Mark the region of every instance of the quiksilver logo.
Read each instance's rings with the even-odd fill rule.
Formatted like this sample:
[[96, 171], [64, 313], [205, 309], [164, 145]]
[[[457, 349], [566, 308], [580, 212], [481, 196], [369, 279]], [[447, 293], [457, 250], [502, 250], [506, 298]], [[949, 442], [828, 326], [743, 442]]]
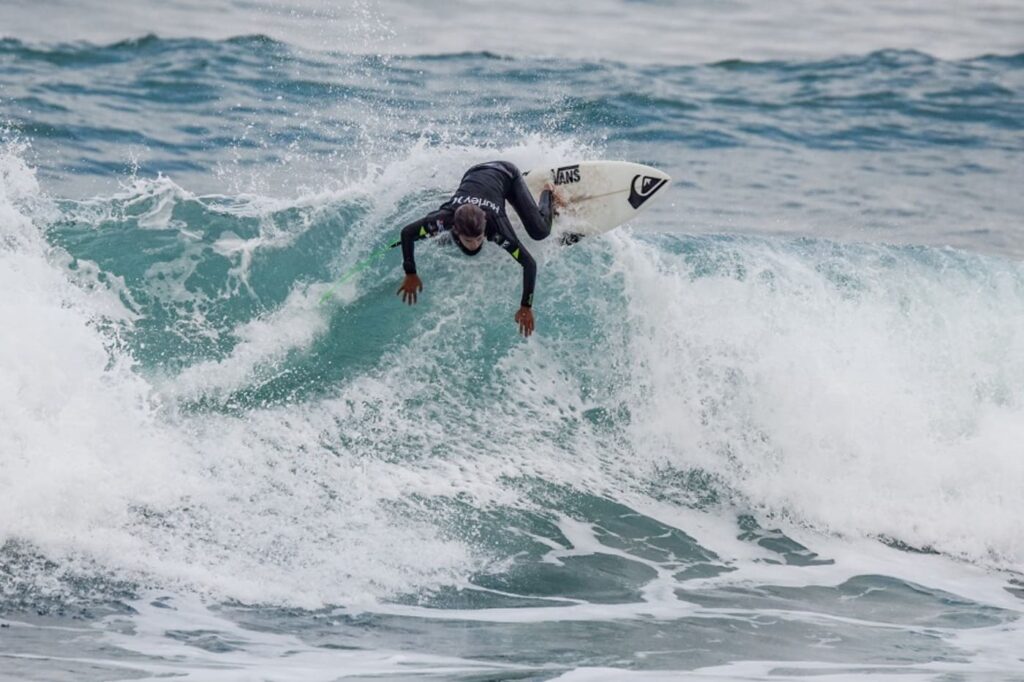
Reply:
[[636, 175], [633, 179], [631, 185], [630, 194], [628, 201], [633, 208], [637, 209], [667, 183], [667, 179], [648, 176]]
[[576, 183], [580, 181], [580, 175], [579, 164], [563, 167], [558, 168], [553, 171], [554, 179], [554, 184], [558, 185]]

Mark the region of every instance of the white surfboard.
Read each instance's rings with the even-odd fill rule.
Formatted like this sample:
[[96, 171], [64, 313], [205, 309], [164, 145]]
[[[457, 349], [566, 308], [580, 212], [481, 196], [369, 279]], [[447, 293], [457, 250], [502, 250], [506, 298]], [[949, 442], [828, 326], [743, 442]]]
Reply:
[[[566, 204], [559, 209], [559, 215], [555, 220], [554, 232], [571, 232], [587, 236], [604, 233], [628, 221], [651, 204], [656, 197], [663, 196], [672, 178], [665, 173], [652, 167], [631, 162], [598, 160], [563, 164], [555, 167], [537, 168], [524, 173], [526, 184], [537, 199], [545, 185], [550, 182]], [[509, 209], [508, 214], [514, 217], [515, 211]]]

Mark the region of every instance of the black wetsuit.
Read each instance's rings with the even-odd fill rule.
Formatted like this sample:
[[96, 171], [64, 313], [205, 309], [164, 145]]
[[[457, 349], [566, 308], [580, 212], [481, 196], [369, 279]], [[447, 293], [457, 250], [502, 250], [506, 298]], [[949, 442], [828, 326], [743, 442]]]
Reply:
[[[554, 215], [551, 192], [546, 190], [542, 193], [539, 207], [532, 197], [518, 168], [510, 162], [496, 161], [471, 167], [464, 175], [454, 195], [437, 210], [403, 227], [401, 237], [404, 270], [408, 274], [415, 274], [414, 241], [452, 230], [455, 210], [462, 204], [475, 204], [484, 211], [487, 219], [485, 231], [486, 240], [496, 243], [512, 255], [523, 267], [523, 290], [521, 305], [531, 307], [536, 278], [536, 262], [518, 239], [505, 212], [505, 201], [511, 203], [532, 239], [541, 240], [549, 236]], [[466, 255], [476, 255], [481, 250], [469, 251], [457, 237], [452, 239]]]

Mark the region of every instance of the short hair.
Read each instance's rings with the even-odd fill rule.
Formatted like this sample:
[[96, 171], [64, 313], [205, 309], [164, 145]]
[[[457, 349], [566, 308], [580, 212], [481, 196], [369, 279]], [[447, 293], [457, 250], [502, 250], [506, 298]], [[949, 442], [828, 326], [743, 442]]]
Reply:
[[486, 215], [482, 209], [475, 205], [469, 204], [464, 204], [457, 209], [454, 214], [454, 222], [453, 229], [456, 234], [470, 238], [476, 238], [483, 234], [486, 226]]

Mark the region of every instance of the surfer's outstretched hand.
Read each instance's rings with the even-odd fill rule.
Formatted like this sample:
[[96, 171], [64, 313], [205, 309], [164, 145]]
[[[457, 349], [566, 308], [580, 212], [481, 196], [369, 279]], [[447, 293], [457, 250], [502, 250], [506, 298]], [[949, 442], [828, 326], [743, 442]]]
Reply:
[[422, 280], [415, 274], [407, 274], [398, 290], [397, 294], [401, 294], [403, 302], [411, 305], [417, 302], [417, 293], [423, 290]]
[[522, 333], [524, 337], [528, 337], [534, 332], [534, 319], [532, 309], [526, 306], [521, 306], [515, 316], [515, 320], [518, 324], [520, 333]]

